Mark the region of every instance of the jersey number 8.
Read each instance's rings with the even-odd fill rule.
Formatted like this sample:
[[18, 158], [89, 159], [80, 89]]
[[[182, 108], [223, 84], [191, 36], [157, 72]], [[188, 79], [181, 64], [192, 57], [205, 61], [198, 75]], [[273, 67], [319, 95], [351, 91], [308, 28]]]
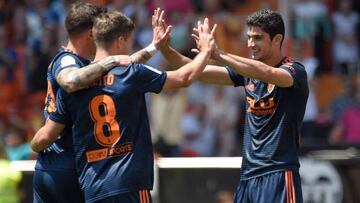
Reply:
[[91, 117], [94, 122], [94, 135], [96, 140], [100, 145], [108, 147], [108, 146], [112, 146], [119, 141], [121, 136], [120, 131], [119, 125], [115, 117], [116, 113], [115, 105], [113, 100], [110, 96], [106, 95], [98, 95], [91, 100], [89, 105], [89, 109]]

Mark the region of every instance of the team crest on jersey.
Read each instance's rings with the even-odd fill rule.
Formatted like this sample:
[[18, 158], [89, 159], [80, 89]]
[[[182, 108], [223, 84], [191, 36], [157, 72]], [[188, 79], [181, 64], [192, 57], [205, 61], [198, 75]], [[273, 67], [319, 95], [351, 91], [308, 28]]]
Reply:
[[274, 89], [275, 85], [274, 84], [270, 84], [270, 82], [267, 86], [267, 90], [270, 94]]

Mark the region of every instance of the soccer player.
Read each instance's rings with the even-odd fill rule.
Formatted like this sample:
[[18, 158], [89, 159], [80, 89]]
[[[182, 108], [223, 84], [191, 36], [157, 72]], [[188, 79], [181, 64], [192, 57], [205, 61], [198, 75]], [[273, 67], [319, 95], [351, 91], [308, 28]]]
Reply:
[[[72, 127], [72, 136], [75, 155], [75, 160], [81, 188], [84, 192], [86, 202], [119, 202], [123, 203], [140, 202], [147, 203], [151, 202], [150, 193], [153, 183], [153, 155], [149, 124], [145, 100], [145, 93], [179, 88], [188, 86], [203, 70], [215, 45], [213, 35], [216, 25], [210, 32], [207, 18], [203, 24], [198, 24], [199, 36], [198, 41], [200, 53], [196, 56], [194, 60], [175, 71], [167, 72], [160, 72], [155, 69], [141, 64], [133, 63], [127, 67], [121, 66], [114, 68], [87, 89], [70, 94], [62, 90], [57, 92], [57, 110], [50, 114], [50, 118], [44, 127], [38, 131], [31, 143], [33, 149], [42, 150], [53, 142], [66, 125]], [[93, 33], [97, 48], [95, 62], [113, 54], [128, 54], [132, 46], [132, 32], [135, 26], [130, 19], [119, 12], [115, 11], [110, 13], [106, 13], [97, 18], [93, 28]]]
[[[284, 23], [280, 14], [270, 10], [264, 9], [251, 14], [247, 19], [248, 46], [252, 54], [252, 59], [236, 56], [215, 48], [212, 54], [212, 58], [226, 65], [226, 67], [207, 65], [203, 73], [199, 76], [199, 80], [203, 82], [222, 85], [244, 86], [247, 100], [246, 108], [247, 110], [244, 137], [243, 158], [240, 182], [235, 195], [235, 203], [302, 202], [302, 194], [299, 173], [299, 164], [297, 150], [299, 146], [300, 130], [304, 114], [308, 93], [307, 75], [303, 65], [282, 54], [281, 47], [285, 34]], [[192, 61], [167, 45], [160, 49], [168, 62], [175, 68]], [[195, 30], [194, 39], [198, 38]]]
[[[87, 3], [75, 3], [72, 6], [66, 18], [65, 26], [69, 36], [69, 41], [66, 48], [61, 48], [49, 66], [47, 75], [48, 83], [48, 88], [44, 112], [46, 119], [50, 113], [56, 111], [55, 102], [55, 96], [60, 86], [70, 92], [83, 88], [84, 84], [90, 84], [89, 80], [94, 82], [94, 78], [99, 78], [105, 70], [102, 65], [92, 69], [97, 74], [91, 74], [90, 77], [80, 77], [88, 74], [85, 72], [91, 69], [87, 68], [79, 69], [79, 67], [85, 66], [90, 63], [89, 59], [96, 51], [94, 43], [91, 34], [91, 30], [93, 22], [93, 17], [107, 11], [103, 8]], [[59, 139], [50, 147], [44, 151], [40, 152], [35, 166], [35, 170], [33, 182], [34, 192], [34, 202], [83, 202], [83, 194], [77, 181], [74, 157], [71, 143], [71, 136], [64, 136], [71, 133], [71, 128], [66, 128]]]
[[[55, 96], [60, 87], [69, 92], [77, 91], [87, 87], [92, 83], [99, 79], [102, 75], [121, 61], [124, 63], [129, 60], [144, 62], [150, 58], [151, 54], [145, 49], [138, 51], [129, 58], [128, 56], [109, 56], [95, 63], [90, 64], [89, 59], [94, 56], [96, 49], [94, 42], [92, 33], [93, 19], [100, 14], [106, 12], [106, 9], [88, 3], [78, 2], [72, 5], [66, 18], [65, 24], [69, 37], [69, 41], [66, 47], [60, 49], [50, 65], [47, 72], [48, 84], [48, 89], [44, 114], [47, 119], [49, 114], [56, 111]], [[57, 139], [53, 145], [44, 151], [40, 151], [35, 168], [33, 184], [34, 188], [34, 202], [75, 202], [73, 203], [83, 202], [83, 195], [77, 180], [71, 135], [71, 125], [63, 131], [61, 136]], [[158, 36], [155, 29], [152, 47], [158, 47], [163, 36]]]

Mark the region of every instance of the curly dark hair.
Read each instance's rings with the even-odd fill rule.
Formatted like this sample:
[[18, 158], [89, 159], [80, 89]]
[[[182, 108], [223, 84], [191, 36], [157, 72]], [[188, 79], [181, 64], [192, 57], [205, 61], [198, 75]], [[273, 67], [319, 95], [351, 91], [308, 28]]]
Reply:
[[281, 42], [281, 45], [283, 41], [285, 36], [285, 27], [284, 22], [280, 14], [272, 10], [268, 9], [264, 9], [257, 11], [252, 14], [248, 16], [248, 17], [246, 22], [248, 27], [253, 26], [261, 28], [262, 30], [270, 35], [270, 39], [272, 40], [273, 39], [275, 35], [280, 34], [284, 37], [283, 38]]

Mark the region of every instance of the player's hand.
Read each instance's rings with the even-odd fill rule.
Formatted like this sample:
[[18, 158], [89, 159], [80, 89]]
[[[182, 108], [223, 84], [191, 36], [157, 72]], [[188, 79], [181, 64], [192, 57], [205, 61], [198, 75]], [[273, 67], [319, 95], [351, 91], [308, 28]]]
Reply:
[[152, 16], [153, 39], [153, 41], [152, 42], [156, 48], [157, 50], [170, 46], [170, 38], [171, 26], [167, 26], [164, 19], [164, 10], [162, 10], [159, 8], [158, 8], [154, 10], [154, 14]]
[[[211, 33], [210, 33], [213, 39], [212, 49], [211, 56], [211, 57], [215, 59], [220, 53], [220, 50], [217, 45], [214, 36], [215, 30], [217, 26], [216, 24], [215, 24], [212, 29]], [[193, 28], [193, 32], [192, 36], [195, 41], [197, 45], [197, 48], [192, 49], [191, 51], [197, 53], [201, 52], [200, 51], [199, 44], [200, 37], [199, 39], [199, 22], [198, 21], [198, 26], [197, 28]], [[200, 25], [205, 26], [205, 20], [207, 20], [206, 24], [207, 24], [205, 28], [208, 29], [208, 26], [209, 28], [207, 17], [204, 21], [204, 24], [201, 24], [200, 22]]]
[[196, 42], [198, 51], [203, 52], [208, 52], [212, 53], [216, 45], [214, 37], [214, 34], [217, 26], [216, 23], [210, 31], [209, 21], [208, 18], [205, 18], [203, 23], [202, 24], [199, 20], [198, 23], [197, 28], [194, 28], [194, 32], [195, 32], [192, 36], [195, 40]]
[[117, 63], [116, 65], [125, 66], [126, 66], [126, 67], [132, 63], [132, 60], [130, 56], [128, 55], [116, 55], [114, 56]]

